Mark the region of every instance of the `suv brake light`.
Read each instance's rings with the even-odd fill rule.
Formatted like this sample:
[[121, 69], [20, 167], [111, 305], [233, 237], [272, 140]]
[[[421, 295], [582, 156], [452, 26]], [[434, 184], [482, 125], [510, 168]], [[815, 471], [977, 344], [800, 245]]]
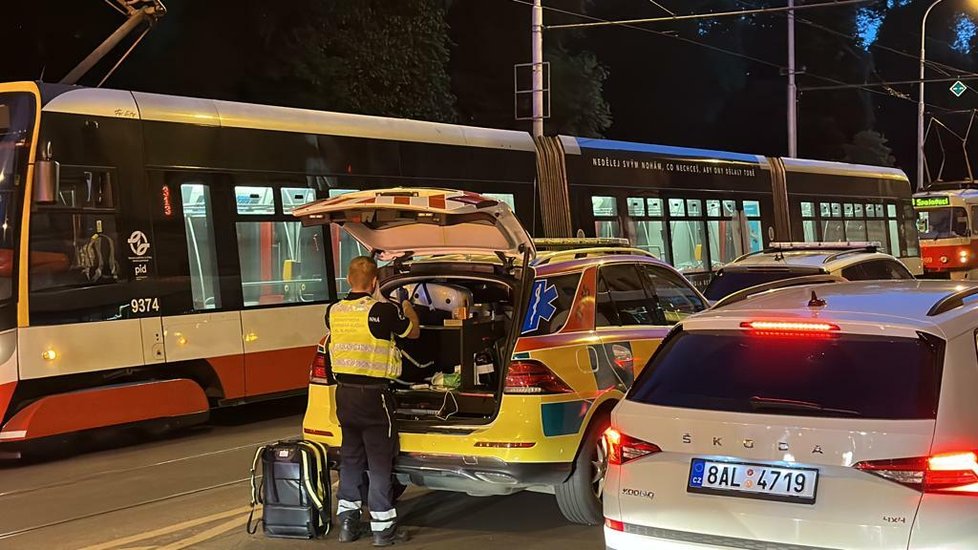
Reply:
[[616, 465], [621, 465], [635, 459], [661, 452], [661, 448], [654, 444], [637, 439], [624, 434], [613, 428], [608, 428], [603, 435], [607, 447], [608, 463]]
[[511, 361], [506, 375], [504, 392], [511, 394], [543, 394], [570, 393], [574, 390], [543, 364], [536, 361]]
[[331, 374], [328, 368], [327, 354], [317, 349], [310, 367], [310, 371], [309, 380], [311, 384], [329, 385], [333, 383]]
[[858, 462], [856, 468], [921, 491], [925, 493], [954, 493], [978, 495], [978, 454], [972, 451], [962, 452], [943, 453], [926, 457], [919, 457]]
[[839, 326], [831, 323], [821, 322], [791, 321], [752, 321], [740, 323], [741, 328], [749, 329], [754, 336], [785, 336], [825, 338], [840, 330]]

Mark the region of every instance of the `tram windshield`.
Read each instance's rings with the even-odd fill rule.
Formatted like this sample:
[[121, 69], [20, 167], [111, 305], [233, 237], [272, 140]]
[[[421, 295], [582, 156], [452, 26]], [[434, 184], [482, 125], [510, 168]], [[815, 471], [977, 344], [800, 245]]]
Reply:
[[966, 237], [970, 235], [967, 211], [961, 207], [943, 207], [923, 210], [919, 211], [917, 224], [920, 240], [960, 237]]
[[11, 299], [13, 295], [13, 276], [14, 254], [19, 218], [15, 190], [24, 186], [36, 109], [34, 98], [30, 93], [0, 93], [0, 301]]

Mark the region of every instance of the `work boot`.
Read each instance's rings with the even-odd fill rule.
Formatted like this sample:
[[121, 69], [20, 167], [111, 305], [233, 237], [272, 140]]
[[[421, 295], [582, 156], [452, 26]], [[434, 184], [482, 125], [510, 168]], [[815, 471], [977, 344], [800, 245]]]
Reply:
[[344, 543], [353, 542], [359, 539], [361, 532], [361, 512], [357, 510], [340, 513], [337, 517], [340, 527], [338, 538], [339, 542]]
[[399, 529], [396, 523], [383, 531], [373, 531], [373, 547], [384, 547], [393, 545], [397, 543], [403, 543], [408, 541], [409, 537], [407, 531], [403, 529]]

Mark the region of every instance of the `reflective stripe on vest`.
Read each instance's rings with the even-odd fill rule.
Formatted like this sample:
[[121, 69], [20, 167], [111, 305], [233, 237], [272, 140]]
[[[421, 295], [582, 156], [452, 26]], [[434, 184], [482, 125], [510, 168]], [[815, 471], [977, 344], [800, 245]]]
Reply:
[[388, 363], [391, 359], [392, 341], [375, 338], [369, 328], [369, 311], [377, 301], [368, 296], [356, 300], [347, 300], [334, 304], [329, 311], [330, 340], [329, 351], [332, 370], [335, 374], [344, 374], [387, 378], [389, 374]]

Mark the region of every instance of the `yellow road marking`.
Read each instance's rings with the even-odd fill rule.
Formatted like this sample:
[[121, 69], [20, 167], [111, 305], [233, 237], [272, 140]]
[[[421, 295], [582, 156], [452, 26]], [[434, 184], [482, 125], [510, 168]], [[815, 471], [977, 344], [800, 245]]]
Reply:
[[[187, 521], [158, 529], [92, 546], [86, 547], [82, 550], [106, 550], [153, 538], [159, 537], [204, 524], [249, 512], [251, 507], [249, 505], [238, 508]], [[260, 516], [260, 511], [256, 511], [256, 516]]]
[[[196, 535], [173, 543], [162, 547], [158, 550], [180, 550], [206, 541], [221, 535], [233, 529], [240, 528], [243, 524], [243, 520], [247, 521], [247, 516], [240, 516], [211, 528]], [[256, 512], [255, 517], [260, 517], [260, 512]]]

